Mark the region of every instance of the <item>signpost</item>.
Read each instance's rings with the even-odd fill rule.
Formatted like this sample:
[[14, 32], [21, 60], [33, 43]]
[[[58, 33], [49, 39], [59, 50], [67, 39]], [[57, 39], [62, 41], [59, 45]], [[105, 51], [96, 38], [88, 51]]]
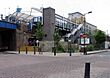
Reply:
[[83, 47], [84, 51], [84, 55], [87, 55], [86, 49], [86, 45], [90, 44], [90, 39], [87, 34], [81, 34], [80, 37], [80, 45], [85, 46]]
[[88, 45], [90, 43], [90, 39], [88, 38], [81, 38], [80, 42], [82, 46], [83, 44], [84, 46], [84, 42], [85, 40], [85, 45]]

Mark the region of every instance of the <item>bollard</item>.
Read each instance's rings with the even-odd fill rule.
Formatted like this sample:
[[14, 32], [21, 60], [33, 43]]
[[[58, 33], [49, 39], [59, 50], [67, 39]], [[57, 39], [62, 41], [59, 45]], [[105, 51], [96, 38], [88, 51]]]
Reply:
[[56, 55], [56, 48], [54, 47], [52, 47], [52, 51], [54, 54], [55, 57]]
[[26, 48], [26, 54], [28, 54], [27, 47]]
[[71, 54], [71, 50], [70, 52], [70, 55], [68, 56], [73, 56]]
[[54, 56], [56, 56], [56, 51], [54, 51]]
[[84, 45], [84, 55], [87, 55], [86, 47]]
[[54, 56], [56, 56], [56, 47], [53, 48]]
[[20, 54], [20, 46], [18, 49], [18, 53]]
[[36, 49], [34, 45], [34, 56], [36, 53]]
[[84, 78], [90, 78], [90, 63], [88, 62], [86, 63], [85, 64], [85, 71]]
[[69, 50], [69, 56], [72, 56], [71, 51], [71, 47]]
[[40, 55], [41, 53], [40, 48], [38, 46], [38, 51]]

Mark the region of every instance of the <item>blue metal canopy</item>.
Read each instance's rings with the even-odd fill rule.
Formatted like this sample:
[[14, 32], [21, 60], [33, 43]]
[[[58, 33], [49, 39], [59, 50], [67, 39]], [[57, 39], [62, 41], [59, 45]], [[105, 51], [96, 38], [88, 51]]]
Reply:
[[15, 29], [17, 28], [17, 25], [15, 24], [3, 21], [0, 21], [0, 27], [4, 28]]

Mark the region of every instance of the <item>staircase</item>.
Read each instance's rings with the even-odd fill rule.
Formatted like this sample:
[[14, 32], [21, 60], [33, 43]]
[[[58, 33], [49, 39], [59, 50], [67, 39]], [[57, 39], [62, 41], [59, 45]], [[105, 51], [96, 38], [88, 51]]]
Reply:
[[77, 28], [73, 29], [72, 29], [71, 33], [68, 33], [65, 37], [72, 40], [72, 42], [75, 42], [75, 39], [76, 41], [79, 36], [81, 31], [80, 31], [83, 25], [84, 24], [80, 24]]

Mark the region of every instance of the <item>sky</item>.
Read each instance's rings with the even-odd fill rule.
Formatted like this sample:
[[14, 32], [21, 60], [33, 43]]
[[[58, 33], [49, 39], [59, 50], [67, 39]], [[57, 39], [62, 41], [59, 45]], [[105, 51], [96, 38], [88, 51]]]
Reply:
[[6, 0], [0, 0], [0, 14], [4, 14], [5, 15], [15, 12], [17, 7], [23, 8], [22, 9], [22, 11], [30, 11], [30, 8], [33, 7], [39, 8], [42, 7], [47, 8], [45, 7], [50, 7], [54, 8], [56, 13], [65, 17], [68, 17], [68, 13], [81, 12], [82, 14], [86, 13], [90, 11], [92, 11], [92, 13], [91, 14], [87, 14], [86, 17], [86, 21], [96, 26], [97, 26], [97, 28], [106, 32], [106, 34], [110, 34], [110, 19], [109, 21], [110, 15], [110, 0], [8, 0], [10, 1]]

